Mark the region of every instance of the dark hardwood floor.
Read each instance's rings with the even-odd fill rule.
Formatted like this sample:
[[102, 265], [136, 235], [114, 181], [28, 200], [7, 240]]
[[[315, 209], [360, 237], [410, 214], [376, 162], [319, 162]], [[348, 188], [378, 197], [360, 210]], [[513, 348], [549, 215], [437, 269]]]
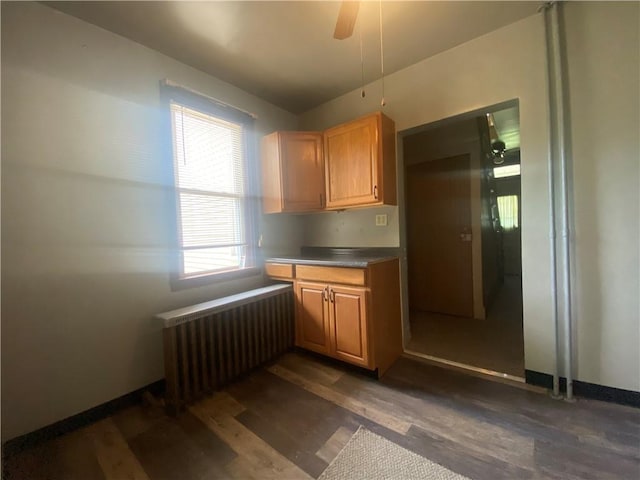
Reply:
[[132, 407], [87, 427], [3, 459], [5, 479], [142, 479], [277, 478], [282, 479], [317, 478], [360, 425], [402, 446], [471, 479], [640, 479], [640, 409], [579, 399], [575, 405], [553, 400], [548, 396], [404, 358], [400, 359], [381, 381], [327, 363], [305, 354], [292, 353], [201, 401], [176, 418], [166, 417], [159, 408]]

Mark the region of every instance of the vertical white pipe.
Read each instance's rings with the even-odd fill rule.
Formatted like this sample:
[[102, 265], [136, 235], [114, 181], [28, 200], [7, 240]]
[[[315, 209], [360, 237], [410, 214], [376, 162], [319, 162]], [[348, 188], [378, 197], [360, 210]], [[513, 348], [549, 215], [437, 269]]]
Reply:
[[[561, 356], [560, 344], [558, 332], [558, 318], [557, 311], [558, 307], [557, 296], [557, 270], [556, 237], [555, 195], [554, 180], [554, 152], [550, 141], [548, 149], [548, 177], [549, 207], [549, 230], [550, 264], [551, 280], [550, 290], [552, 302], [552, 322], [554, 330], [555, 353], [555, 361], [553, 375], [553, 386], [552, 397], [557, 399], [561, 398], [559, 386], [559, 364]], [[553, 56], [552, 47], [550, 43], [550, 26], [549, 11], [550, 5], [546, 4], [543, 8], [545, 31], [546, 57], [547, 77], [547, 87], [549, 98], [549, 103], [548, 118], [550, 139], [553, 138], [553, 125], [552, 118], [555, 111], [554, 98], [552, 94], [553, 90], [551, 64]]]
[[561, 220], [563, 289], [563, 301], [564, 313], [563, 317], [564, 329], [564, 359], [566, 383], [566, 400], [573, 401], [572, 332], [571, 290], [570, 273], [570, 243], [569, 220], [569, 204], [565, 130], [564, 88], [562, 70], [562, 61], [560, 39], [559, 4], [555, 1], [551, 7], [551, 36], [554, 54], [553, 58], [557, 116], [556, 126], [557, 130], [557, 142], [560, 172]]

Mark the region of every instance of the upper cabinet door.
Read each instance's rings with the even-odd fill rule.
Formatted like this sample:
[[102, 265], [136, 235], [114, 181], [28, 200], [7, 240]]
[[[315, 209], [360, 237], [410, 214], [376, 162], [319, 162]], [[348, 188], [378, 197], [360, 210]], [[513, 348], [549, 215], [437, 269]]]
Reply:
[[261, 151], [263, 207], [264, 213], [290, 212], [303, 212], [321, 210], [324, 206], [325, 201], [324, 188], [324, 164], [322, 136], [322, 132], [275, 132], [263, 138]]
[[297, 212], [319, 210], [324, 207], [324, 167], [322, 133], [318, 132], [280, 132], [280, 149], [282, 170], [284, 205], [284, 211]]
[[396, 204], [395, 127], [392, 120], [379, 112], [338, 126], [325, 131], [325, 176], [327, 200], [326, 207], [331, 208], [385, 204]]

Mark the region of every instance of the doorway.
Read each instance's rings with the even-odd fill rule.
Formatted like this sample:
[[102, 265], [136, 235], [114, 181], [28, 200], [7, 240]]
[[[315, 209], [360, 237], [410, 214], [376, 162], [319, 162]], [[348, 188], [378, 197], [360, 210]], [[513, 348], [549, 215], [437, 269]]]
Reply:
[[403, 145], [408, 289], [410, 337], [406, 351], [432, 359], [519, 378], [524, 377], [524, 351], [522, 311], [521, 250], [521, 209], [519, 127], [518, 105], [514, 104], [494, 109], [487, 109], [416, 129], [402, 137]]

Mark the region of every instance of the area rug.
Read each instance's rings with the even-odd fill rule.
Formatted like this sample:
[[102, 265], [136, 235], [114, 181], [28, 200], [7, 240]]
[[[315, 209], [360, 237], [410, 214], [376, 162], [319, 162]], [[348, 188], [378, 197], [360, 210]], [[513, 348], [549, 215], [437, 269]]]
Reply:
[[318, 480], [402, 480], [411, 479], [434, 480], [469, 480], [468, 478], [453, 472], [374, 433], [360, 426], [342, 450], [321, 475]]

